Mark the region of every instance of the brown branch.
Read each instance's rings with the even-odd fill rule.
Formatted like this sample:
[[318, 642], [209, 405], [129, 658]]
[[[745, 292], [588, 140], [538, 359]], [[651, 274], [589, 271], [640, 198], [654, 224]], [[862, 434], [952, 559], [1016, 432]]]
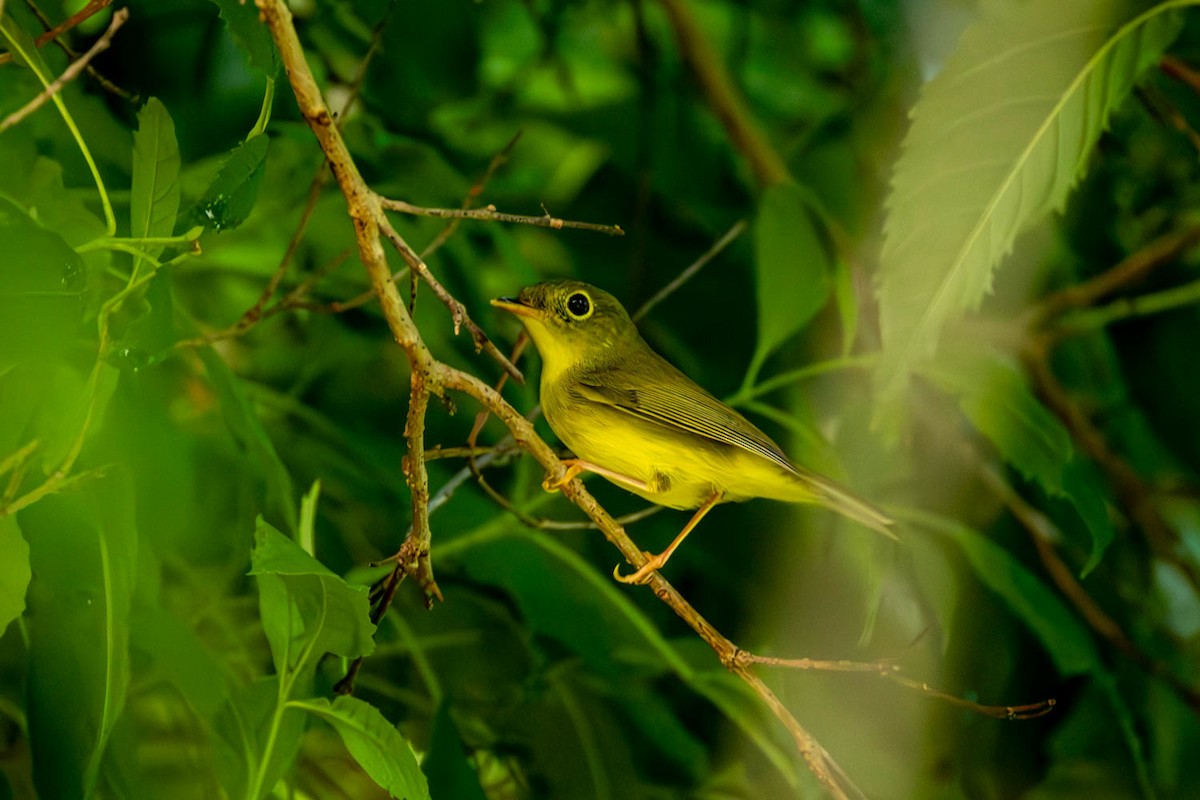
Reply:
[[1176, 57], [1168, 55], [1162, 58], [1160, 62], [1160, 68], [1163, 73], [1187, 85], [1194, 91], [1200, 94], [1200, 73], [1185, 62]]
[[94, 57], [108, 48], [115, 33], [129, 17], [129, 10], [123, 8], [114, 13], [108, 28], [93, 44], [85, 54], [73, 62], [53, 81], [23, 107], [13, 112], [0, 122], [0, 133], [20, 122], [46, 103], [68, 83], [79, 75]]
[[1029, 324], [1034, 328], [1044, 327], [1065, 312], [1090, 307], [1119, 291], [1144, 279], [1152, 272], [1162, 266], [1171, 262], [1200, 242], [1200, 226], [1167, 233], [1130, 254], [1113, 267], [1082, 283], [1070, 286], [1048, 295], [1035, 308]]
[[480, 209], [464, 208], [454, 209], [421, 207], [397, 199], [381, 198], [382, 205], [386, 209], [412, 215], [451, 219], [459, 219], [520, 224], [557, 229], [578, 229], [603, 233], [613, 236], [623, 236], [624, 232], [619, 226], [569, 220], [553, 217], [547, 213], [541, 216], [528, 216], [499, 212], [492, 204]]
[[723, 60], [700, 27], [687, 0], [661, 0], [670, 22], [681, 57], [687, 65], [733, 145], [747, 160], [760, 186], [764, 187], [788, 181], [791, 177], [785, 162], [757, 125], [724, 65]]
[[[395, 586], [406, 574], [428, 582], [421, 588], [432, 595], [432, 572], [428, 567], [430, 532], [425, 509], [428, 481], [423, 454], [423, 415], [429, 394], [441, 396], [446, 388], [473, 396], [509, 429], [517, 443], [545, 467], [551, 479], [564, 479], [566, 471], [561, 461], [538, 435], [530, 422], [481, 379], [433, 359], [394, 284], [380, 237], [385, 232], [414, 271], [425, 265], [388, 224], [379, 197], [367, 187], [332, 120], [309, 68], [287, 8], [282, 0], [255, 0], [281, 54], [301, 114], [312, 129], [331, 166], [353, 222], [361, 260], [368, 271], [389, 328], [410, 362], [413, 389], [406, 432], [409, 450], [405, 463], [406, 478], [413, 489], [413, 526], [388, 583]], [[855, 790], [832, 759], [748, 665], [736, 663], [737, 648], [716, 629], [658, 573], [651, 573], [649, 584], [656, 596], [670, 607], [714, 650], [722, 664], [752, 688], [787, 728], [809, 769], [835, 798], [845, 798]], [[642, 552], [577, 479], [564, 485], [563, 493], [589, 516], [629, 563], [638, 568], [646, 562]], [[423, 275], [432, 288], [437, 284]]]
[[[35, 39], [35, 46], [39, 48], [48, 42], [56, 39], [61, 35], [110, 5], [113, 0], [89, 0], [86, 6], [57, 26], [50, 26], [48, 19], [40, 12], [33, 3], [29, 3], [30, 7], [39, 18], [46, 30]], [[0, 57], [0, 66], [12, 60], [12, 53], [2, 53]], [[73, 56], [70, 50], [64, 46], [64, 51]]]
[[1150, 674], [1162, 680], [1195, 712], [1200, 712], [1200, 689], [1187, 685], [1172, 673], [1168, 666], [1152, 658], [1127, 635], [1118, 623], [1094, 600], [1055, 549], [1054, 543], [1063, 537], [1053, 522], [1026, 501], [1000, 474], [996, 469], [981, 462], [980, 471], [984, 483], [1004, 504], [1030, 535], [1045, 569], [1060, 591], [1076, 609], [1092, 630]]

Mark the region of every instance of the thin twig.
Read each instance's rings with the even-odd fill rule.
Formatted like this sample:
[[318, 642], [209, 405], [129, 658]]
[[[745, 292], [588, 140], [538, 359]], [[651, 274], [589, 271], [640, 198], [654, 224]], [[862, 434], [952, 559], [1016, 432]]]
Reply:
[[637, 322], [645, 316], [657, 305], [680, 288], [722, 251], [735, 239], [744, 232], [748, 224], [746, 220], [739, 220], [704, 253], [658, 292], [639, 307], [632, 316], [633, 321]]
[[[447, 389], [472, 395], [507, 427], [517, 443], [539, 461], [553, 479], [564, 480], [567, 468], [524, 417], [488, 384], [469, 374], [433, 359], [392, 280], [380, 235], [390, 228], [378, 196], [368, 188], [329, 114], [303, 51], [284, 0], [255, 0], [279, 50], [300, 111], [326, 154], [353, 221], [361, 260], [368, 271], [391, 332], [407, 357], [413, 374], [413, 393], [410, 415], [423, 411], [429, 394], [440, 395]], [[721, 662], [758, 694], [787, 729], [811, 772], [838, 799], [857, 792], [830, 756], [750, 668], [735, 662], [736, 648], [658, 573], [652, 572], [648, 582], [655, 595], [677, 613], [715, 652]], [[562, 492], [596, 522], [605, 536], [635, 568], [646, 564], [643, 552], [576, 478], [564, 484]], [[409, 452], [404, 465], [407, 479], [417, 490], [428, 481], [423, 457], [423, 425], [410, 424], [407, 429]], [[429, 532], [426, 512], [427, 494], [419, 498], [414, 490], [413, 530], [400, 551], [412, 544], [408, 555], [428, 559]], [[394, 584], [409, 574], [419, 581], [432, 579], [432, 572], [401, 557], [390, 579]], [[415, 271], [424, 265], [393, 230], [387, 236]]]
[[996, 468], [980, 461], [979, 469], [983, 482], [1004, 504], [1030, 535], [1045, 569], [1060, 591], [1076, 609], [1092, 630], [1148, 672], [1162, 680], [1195, 712], [1200, 712], [1200, 689], [1187, 685], [1172, 673], [1168, 666], [1154, 659], [1133, 641], [1120, 626], [1091, 596], [1057, 552], [1054, 543], [1062, 540], [1062, 535], [1052, 521], [1026, 501], [1002, 476]]
[[1200, 242], [1200, 225], [1166, 234], [1133, 252], [1113, 267], [1082, 283], [1072, 285], [1048, 295], [1034, 309], [1028, 323], [1031, 328], [1041, 328], [1068, 311], [1091, 307], [1120, 290], [1141, 281], [1156, 269], [1175, 260], [1182, 254]]
[[557, 229], [577, 229], [603, 233], [613, 236], [623, 236], [624, 232], [619, 226], [569, 220], [553, 217], [547, 213], [541, 216], [528, 216], [499, 212], [492, 204], [480, 209], [464, 208], [454, 209], [421, 207], [397, 199], [381, 198], [381, 203], [385, 209], [413, 215], [450, 219], [463, 219], [479, 221], [520, 224]]
[[71, 64], [53, 81], [25, 105], [7, 116], [0, 124], [0, 133], [20, 122], [46, 103], [68, 83], [76, 78], [92, 59], [110, 46], [113, 36], [129, 17], [129, 10], [123, 8], [115, 12], [107, 29], [93, 44], [85, 54]]
[[1160, 60], [1160, 69], [1167, 75], [1189, 86], [1194, 91], [1200, 94], [1200, 73], [1185, 62], [1174, 56], [1167, 55]]
[[482, 351], [487, 353], [511, 376], [519, 382], [524, 383], [524, 376], [511, 361], [498, 350], [483, 330], [471, 319], [464, 306], [447, 291], [433, 275], [426, 263], [421, 258], [394, 229], [386, 216], [381, 213], [376, 221], [381, 232], [393, 245], [414, 273], [419, 275], [444, 305], [449, 309], [456, 334], [465, 326], [471, 335], [477, 352]]

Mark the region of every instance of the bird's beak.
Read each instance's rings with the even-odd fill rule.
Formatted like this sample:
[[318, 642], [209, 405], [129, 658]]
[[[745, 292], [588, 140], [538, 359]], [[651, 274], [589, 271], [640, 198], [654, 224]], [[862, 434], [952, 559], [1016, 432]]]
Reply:
[[519, 299], [510, 297], [503, 297], [490, 300], [491, 305], [500, 308], [520, 317], [537, 318], [541, 316], [540, 309], [522, 303]]

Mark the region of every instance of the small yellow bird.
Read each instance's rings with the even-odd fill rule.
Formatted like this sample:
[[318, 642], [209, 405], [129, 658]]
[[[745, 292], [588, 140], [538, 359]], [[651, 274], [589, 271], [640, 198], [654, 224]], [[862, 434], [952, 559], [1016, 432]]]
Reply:
[[648, 563], [629, 576], [613, 575], [624, 583], [644, 583], [652, 571], [660, 569], [708, 511], [718, 503], [760, 497], [825, 506], [894, 539], [888, 516], [831, 480], [791, 463], [777, 444], [736, 411], [714, 397], [651, 349], [622, 305], [609, 293], [577, 280], [553, 280], [526, 287], [517, 296], [494, 299], [491, 304], [519, 316], [542, 358], [541, 403], [548, 424], [576, 457], [564, 461], [569, 468], [562, 482], [542, 484], [552, 492], [583, 471], [594, 472], [653, 503], [677, 509], [698, 509], [674, 541], [658, 556], [647, 552]]

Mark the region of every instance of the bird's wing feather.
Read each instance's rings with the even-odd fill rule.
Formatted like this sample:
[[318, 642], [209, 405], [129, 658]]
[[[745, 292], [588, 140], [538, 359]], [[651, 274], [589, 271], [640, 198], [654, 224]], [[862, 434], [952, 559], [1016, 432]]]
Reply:
[[585, 399], [606, 405], [649, 421], [688, 432], [718, 442], [738, 447], [763, 457], [792, 473], [799, 472], [778, 446], [764, 433], [737, 412], [713, 396], [655, 354], [652, 359], [641, 359], [637, 371], [622, 365], [592, 370], [579, 376], [578, 390]]

